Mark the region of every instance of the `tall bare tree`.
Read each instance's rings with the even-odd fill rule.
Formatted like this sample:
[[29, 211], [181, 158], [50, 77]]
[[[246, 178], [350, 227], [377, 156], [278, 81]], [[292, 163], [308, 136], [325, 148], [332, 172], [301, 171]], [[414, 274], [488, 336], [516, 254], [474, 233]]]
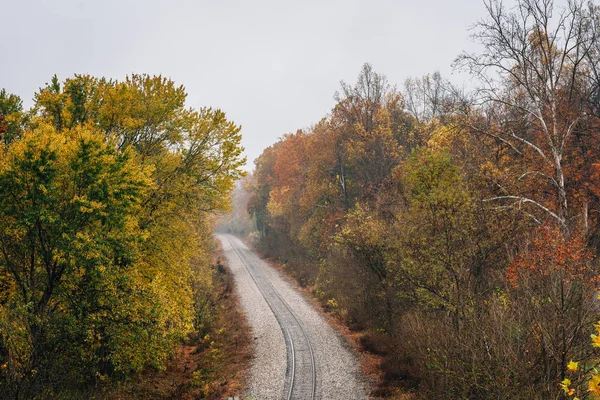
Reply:
[[[565, 233], [571, 229], [575, 214], [569, 201], [568, 190], [569, 177], [565, 171], [565, 159], [577, 131], [583, 127], [589, 116], [589, 100], [593, 94], [592, 73], [597, 69], [592, 58], [598, 46], [597, 9], [579, 0], [569, 0], [565, 7], [558, 9], [552, 0], [518, 0], [515, 7], [509, 11], [499, 0], [486, 0], [487, 17], [477, 23], [474, 38], [484, 48], [480, 54], [463, 54], [455, 60], [458, 66], [467, 68], [481, 83], [478, 93], [480, 102], [491, 106], [495, 113], [493, 122], [488, 124], [472, 124], [475, 131], [492, 137], [522, 158], [526, 167], [515, 179], [521, 187], [526, 180], [530, 186], [549, 185], [553, 194], [550, 198], [500, 188], [501, 194], [486, 200], [501, 203], [503, 207], [518, 207], [538, 222], [548, 219], [555, 221]], [[585, 221], [588, 211], [584, 209], [582, 213]]]
[[448, 84], [442, 77], [440, 73], [436, 71], [432, 74], [428, 74], [420, 78], [407, 78], [404, 83], [404, 88], [403, 92], [406, 109], [414, 116], [418, 123], [428, 122], [439, 116], [442, 111], [444, 102], [448, 95]]

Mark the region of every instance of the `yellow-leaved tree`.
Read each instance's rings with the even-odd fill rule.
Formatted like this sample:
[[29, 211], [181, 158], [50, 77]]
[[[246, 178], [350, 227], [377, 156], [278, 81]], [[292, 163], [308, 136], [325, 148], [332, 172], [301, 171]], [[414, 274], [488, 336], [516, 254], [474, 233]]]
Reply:
[[206, 306], [212, 297], [212, 272], [210, 264], [212, 213], [228, 208], [227, 197], [236, 180], [243, 175], [240, 127], [227, 119], [224, 112], [207, 108], [196, 110], [185, 107], [186, 89], [161, 76], [133, 75], [121, 82], [81, 74], [61, 82], [56, 77], [36, 94], [31, 118], [5, 142], [0, 155], [0, 332], [0, 390], [19, 398], [43, 394], [58, 397], [65, 389], [84, 388], [95, 382], [128, 376], [149, 366], [162, 369], [178, 341], [211, 321]]

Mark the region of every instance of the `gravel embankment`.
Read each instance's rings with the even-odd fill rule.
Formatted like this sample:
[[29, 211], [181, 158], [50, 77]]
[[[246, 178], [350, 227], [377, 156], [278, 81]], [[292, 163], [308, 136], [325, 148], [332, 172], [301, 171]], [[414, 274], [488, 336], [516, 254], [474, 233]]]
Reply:
[[[368, 399], [364, 384], [365, 380], [358, 368], [358, 362], [350, 347], [331, 326], [329, 326], [319, 312], [276, 270], [263, 261], [255, 259], [262, 271], [293, 310], [309, 337], [314, 350], [317, 376], [317, 399]], [[253, 330], [255, 350], [255, 357], [250, 375], [249, 387], [246, 395], [254, 399], [266, 400], [282, 399], [286, 364], [286, 353], [284, 337], [275, 317], [245, 267], [231, 247], [228, 238], [236, 247], [246, 249], [246, 245], [235, 237], [228, 235], [217, 235], [222, 243], [228, 265], [234, 275], [240, 301], [247, 315], [248, 321]]]

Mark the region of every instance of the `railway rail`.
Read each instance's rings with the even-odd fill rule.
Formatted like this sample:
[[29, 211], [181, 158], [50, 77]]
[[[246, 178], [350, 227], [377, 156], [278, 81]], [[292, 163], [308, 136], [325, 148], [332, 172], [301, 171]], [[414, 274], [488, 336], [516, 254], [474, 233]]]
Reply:
[[283, 398], [287, 400], [314, 400], [316, 395], [316, 386], [317, 382], [315, 358], [310, 339], [296, 315], [267, 277], [262, 272], [253, 253], [236, 244], [239, 239], [227, 236], [228, 241], [237, 256], [245, 267], [272, 311], [282, 330], [285, 339], [287, 355], [287, 367], [286, 371]]

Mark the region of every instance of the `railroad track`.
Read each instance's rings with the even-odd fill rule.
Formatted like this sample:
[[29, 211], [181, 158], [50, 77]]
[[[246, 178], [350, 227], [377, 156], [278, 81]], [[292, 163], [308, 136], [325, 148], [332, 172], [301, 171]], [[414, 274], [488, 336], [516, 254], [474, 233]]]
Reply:
[[289, 400], [314, 400], [316, 395], [316, 376], [315, 359], [310, 339], [295, 314], [272, 284], [264, 275], [255, 260], [255, 256], [249, 251], [235, 245], [228, 235], [227, 240], [238, 257], [247, 270], [275, 316], [282, 330], [285, 339], [287, 355], [287, 367], [285, 377], [283, 398]]

